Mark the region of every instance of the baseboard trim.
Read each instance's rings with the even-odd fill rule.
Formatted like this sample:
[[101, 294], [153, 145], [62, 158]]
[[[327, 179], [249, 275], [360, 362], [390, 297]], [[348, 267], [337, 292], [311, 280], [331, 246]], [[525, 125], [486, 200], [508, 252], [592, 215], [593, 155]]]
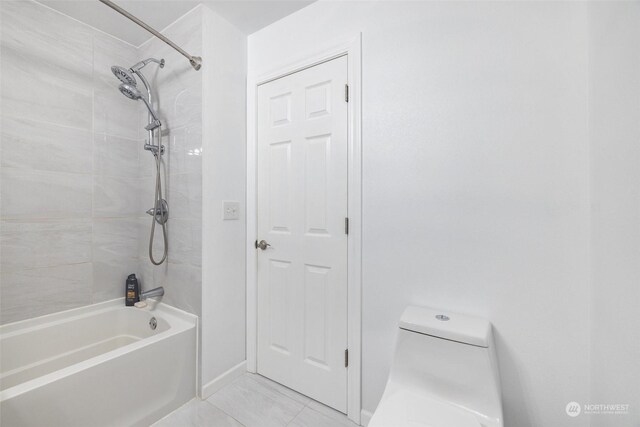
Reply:
[[203, 401], [219, 390], [229, 384], [242, 375], [247, 372], [246, 365], [246, 361], [244, 361], [228, 370], [219, 376], [202, 387], [201, 394], [201, 398]]
[[373, 415], [374, 414], [364, 409], [362, 410], [361, 411], [361, 426], [362, 426], [366, 427], [369, 423]]

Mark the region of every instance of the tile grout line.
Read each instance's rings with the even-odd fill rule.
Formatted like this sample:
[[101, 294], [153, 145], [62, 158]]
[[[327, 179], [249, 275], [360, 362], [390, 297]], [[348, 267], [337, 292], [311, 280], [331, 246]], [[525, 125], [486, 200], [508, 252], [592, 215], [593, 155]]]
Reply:
[[[311, 399], [305, 407], [314, 412], [332, 421], [336, 421], [333, 416], [323, 413], [318, 410], [314, 408], [309, 406], [310, 403], [315, 402], [326, 407], [327, 408], [333, 411], [338, 411], [322, 403]], [[347, 423], [352, 423], [355, 427], [355, 423], [354, 423], [349, 419], [347, 415], [340, 412], [341, 415], [345, 417], [345, 421], [347, 421]]]
[[[247, 427], [233, 416], [229, 414], [221, 408], [212, 403], [207, 400], [209, 399], [204, 399], [206, 400], [200, 400], [210, 405], [224, 414], [238, 423], [240, 426], [245, 427]], [[224, 389], [226, 386], [222, 388]], [[219, 390], [220, 391], [223, 389]]]
[[[302, 408], [286, 425], [287, 426], [291, 425], [292, 422], [295, 421], [305, 408], [307, 408], [323, 417], [333, 421], [332, 417], [317, 410], [310, 406], [309, 405], [313, 402], [326, 406], [320, 402], [317, 401], [307, 396], [305, 396], [293, 389], [288, 389], [307, 398]], [[302, 403], [288, 396], [277, 389], [274, 389], [274, 391], [294, 402]], [[266, 377], [262, 377], [270, 382], [274, 382]], [[249, 376], [254, 382], [259, 382], [250, 377]], [[334, 409], [327, 406], [328, 409]], [[279, 384], [283, 387], [287, 387], [285, 386]], [[254, 375], [259, 375], [258, 373]]]
[[299, 401], [283, 393], [277, 388], [273, 389], [275, 391], [283, 396], [284, 396], [295, 402], [301, 403], [305, 408], [310, 402], [314, 401], [313, 399], [295, 390], [283, 385], [276, 382], [266, 377], [262, 377], [262, 376], [258, 374], [254, 374], [254, 375], [258, 375], [260, 376], [269, 382], [279, 385], [279, 386], [287, 389], [305, 398], [305, 403]]
[[[302, 407], [283, 427], [289, 426], [300, 414], [307, 406], [310, 400], [305, 403], [300, 402], [281, 392], [281, 391], [274, 387], [273, 391], [284, 398], [289, 400], [294, 403], [300, 403]], [[259, 375], [246, 373], [235, 380], [226, 386], [214, 393], [214, 395], [219, 392], [223, 390], [227, 387], [245, 377], [258, 385], [261, 385], [259, 381], [252, 378], [252, 375]], [[239, 422], [232, 416], [226, 413], [223, 409], [218, 407], [214, 403], [208, 402], [235, 420]], [[260, 391], [256, 390], [256, 393], [258, 393], [270, 400], [274, 400], [268, 396]], [[274, 382], [273, 381], [265, 377], [264, 378], [270, 382]], [[243, 425], [242, 423], [239, 424]]]
[[246, 427], [246, 426], [230, 414], [229, 414], [224, 410], [208, 400], [208, 399], [212, 397], [216, 394], [224, 390], [228, 387], [240, 380], [244, 375], [242, 375], [232, 381], [231, 382], [215, 392], [213, 394], [203, 401], [211, 405], [215, 408], [234, 420], [239, 423], [242, 427]]
[[[290, 426], [298, 417], [302, 412], [305, 408], [306, 409], [309, 402], [303, 405], [303, 406], [300, 410], [286, 425], [286, 426]], [[291, 399], [292, 401], [294, 400], [292, 399]]]
[[[333, 417], [318, 410], [310, 406], [311, 402], [322, 404], [308, 397], [303, 395], [292, 389], [288, 389], [307, 398], [302, 402], [291, 397], [284, 393], [278, 387], [273, 387], [273, 392], [293, 403], [298, 403], [302, 405], [301, 409], [288, 421], [286, 423], [283, 427], [291, 426], [292, 424], [301, 414], [307, 408], [322, 417], [325, 418], [331, 422], [335, 421]], [[212, 396], [224, 390], [244, 377], [259, 385], [263, 385], [260, 381], [255, 379], [252, 374], [247, 373], [239, 377], [224, 387], [212, 394]], [[234, 420], [244, 427], [247, 427], [232, 415], [228, 413], [222, 408], [211, 402], [207, 398], [204, 401]], [[260, 391], [256, 390], [256, 393], [260, 394], [266, 398], [271, 400], [271, 398]], [[279, 384], [265, 377], [261, 377], [270, 383]], [[281, 387], [287, 387], [280, 384]], [[349, 421], [348, 418], [345, 420]], [[333, 408], [327, 407], [329, 409]]]

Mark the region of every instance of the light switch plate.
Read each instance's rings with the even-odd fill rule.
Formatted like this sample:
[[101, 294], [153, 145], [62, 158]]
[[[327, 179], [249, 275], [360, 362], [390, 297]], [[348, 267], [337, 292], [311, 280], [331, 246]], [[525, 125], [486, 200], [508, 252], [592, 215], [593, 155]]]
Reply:
[[223, 201], [223, 220], [239, 220], [240, 216], [240, 202], [236, 201]]

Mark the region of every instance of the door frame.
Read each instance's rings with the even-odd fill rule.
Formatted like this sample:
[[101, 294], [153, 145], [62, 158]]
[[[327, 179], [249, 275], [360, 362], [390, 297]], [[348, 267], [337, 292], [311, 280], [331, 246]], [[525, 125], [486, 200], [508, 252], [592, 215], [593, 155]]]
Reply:
[[247, 87], [247, 168], [246, 215], [247, 221], [246, 266], [246, 351], [247, 371], [256, 373], [257, 369], [257, 252], [254, 246], [257, 234], [257, 90], [260, 85], [345, 55], [348, 59], [347, 83], [349, 87], [348, 118], [348, 212], [349, 220], [347, 277], [348, 277], [347, 327], [349, 358], [349, 366], [347, 374], [347, 416], [359, 426], [361, 419], [361, 330], [362, 294], [361, 271], [362, 259], [361, 255], [362, 217], [362, 155], [361, 130], [361, 32], [354, 36], [328, 45], [317, 51], [306, 54], [291, 63], [279, 67], [268, 73], [261, 75], [249, 75]]

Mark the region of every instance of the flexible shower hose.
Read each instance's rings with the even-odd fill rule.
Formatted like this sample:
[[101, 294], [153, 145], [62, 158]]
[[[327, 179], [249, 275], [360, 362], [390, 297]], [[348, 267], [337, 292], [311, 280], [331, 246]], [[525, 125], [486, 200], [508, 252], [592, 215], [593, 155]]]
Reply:
[[152, 223], [149, 242], [149, 257], [151, 262], [155, 265], [161, 265], [166, 260], [168, 253], [168, 242], [166, 226], [166, 221], [161, 222], [162, 228], [164, 248], [162, 259], [159, 261], [155, 261], [153, 253], [153, 246], [156, 222], [156, 213], [160, 210], [161, 219], [163, 214], [161, 174], [161, 161], [162, 133], [158, 130], [158, 151], [154, 155], [156, 163], [156, 181], [154, 203], [154, 213], [152, 216]]

